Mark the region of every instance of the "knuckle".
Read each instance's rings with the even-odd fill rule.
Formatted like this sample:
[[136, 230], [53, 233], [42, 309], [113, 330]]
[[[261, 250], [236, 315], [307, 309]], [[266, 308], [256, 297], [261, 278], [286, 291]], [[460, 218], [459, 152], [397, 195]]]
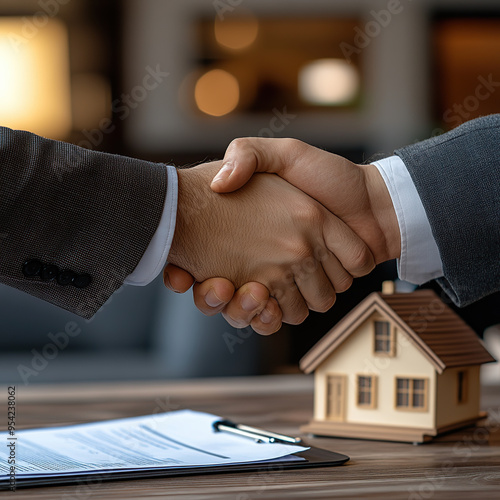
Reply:
[[302, 323], [309, 316], [309, 310], [302, 296], [296, 288], [294, 284], [290, 286], [277, 286], [272, 288], [272, 295], [276, 300], [282, 311], [282, 321], [285, 323], [294, 325]]
[[240, 328], [246, 327], [250, 324], [252, 317], [252, 316], [245, 312], [241, 311], [232, 311], [227, 313], [228, 315], [231, 319], [233, 323], [233, 326]]
[[231, 326], [235, 328], [245, 328], [250, 325], [250, 322], [245, 320], [241, 318], [236, 319], [236, 318], [231, 317], [228, 313], [224, 312], [222, 314], [224, 318], [229, 324]]
[[346, 270], [356, 277], [364, 276], [373, 270], [375, 266], [375, 262], [373, 256], [371, 252], [366, 245], [356, 245], [356, 247], [351, 251], [350, 256], [349, 268]]
[[246, 138], [236, 138], [231, 141], [226, 151], [232, 153], [236, 153], [246, 148], [250, 141]]
[[306, 306], [303, 308], [298, 308], [292, 311], [285, 313], [283, 320], [284, 322], [293, 325], [298, 325], [302, 323], [306, 320], [309, 315], [309, 311]]
[[281, 322], [278, 324], [261, 324], [263, 323], [257, 321], [253, 321], [251, 324], [252, 329], [257, 333], [260, 335], [267, 336], [272, 334], [278, 331], [281, 326]]
[[346, 273], [335, 283], [335, 292], [340, 293], [344, 292], [350, 288], [353, 282], [353, 277], [350, 275]]
[[299, 208], [297, 215], [300, 221], [307, 223], [319, 223], [324, 221], [324, 215], [318, 203], [310, 199], [306, 199]]
[[199, 299], [199, 300], [195, 298], [194, 301], [196, 307], [197, 307], [200, 312], [206, 316], [212, 316], [220, 312], [224, 307], [224, 305], [218, 306], [220, 307], [213, 308], [207, 305], [203, 299]]
[[314, 304], [314, 307], [310, 307], [310, 309], [317, 312], [324, 313], [328, 311], [334, 304], [336, 301], [336, 295], [334, 291], [333, 295], [331, 292], [328, 296], [323, 297], [321, 300]]
[[284, 149], [292, 154], [299, 155], [306, 146], [306, 144], [302, 141], [298, 139], [294, 138], [286, 138], [282, 139], [283, 143], [282, 143]]
[[294, 258], [296, 264], [293, 269], [294, 273], [303, 272], [310, 268], [310, 267], [314, 267], [317, 262], [314, 250], [311, 246], [309, 242], [304, 238], [300, 242], [295, 250], [295, 260]]
[[309, 310], [307, 310], [303, 313], [295, 316], [294, 317], [289, 323], [292, 325], [297, 325], [301, 324], [306, 320], [309, 315]]

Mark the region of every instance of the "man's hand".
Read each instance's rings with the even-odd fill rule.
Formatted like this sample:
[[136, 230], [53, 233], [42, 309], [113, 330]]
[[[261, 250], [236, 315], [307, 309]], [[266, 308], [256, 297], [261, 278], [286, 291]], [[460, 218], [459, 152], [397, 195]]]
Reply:
[[255, 172], [275, 173], [318, 201], [347, 224], [366, 242], [372, 252], [377, 264], [398, 257], [400, 253], [400, 235], [396, 215], [386, 186], [376, 167], [372, 165], [358, 165], [340, 156], [319, 149], [295, 139], [242, 138], [234, 140], [227, 149], [221, 170], [210, 185], [215, 192], [224, 193], [233, 191], [244, 185]]
[[[273, 175], [256, 175], [239, 192], [219, 195], [210, 190], [209, 185], [221, 162], [179, 171], [179, 197], [176, 230], [168, 259], [170, 263], [188, 271], [199, 282], [214, 276], [227, 277], [237, 288], [251, 281], [264, 285], [278, 302], [283, 311], [283, 321], [294, 324], [302, 322], [308, 314], [308, 309], [325, 311], [334, 303], [336, 291], [345, 291], [352, 282], [350, 271], [356, 275], [364, 274], [373, 268], [373, 259], [367, 247], [348, 227], [319, 204], [291, 185]], [[235, 298], [241, 297], [239, 305], [244, 309], [249, 294], [237, 293]], [[226, 300], [231, 292], [215, 294], [214, 300]], [[268, 312], [272, 317], [276, 312], [275, 303], [271, 300]], [[167, 272], [166, 278], [174, 288], [171, 272]], [[254, 299], [265, 299], [260, 290]], [[214, 288], [200, 290], [214, 293]]]
[[166, 287], [177, 293], [185, 293], [194, 283], [193, 294], [195, 304], [199, 310], [209, 317], [221, 312], [223, 316], [234, 328], [243, 328], [249, 325], [258, 333], [264, 335], [269, 335], [280, 329], [282, 322], [282, 312], [276, 300], [269, 296], [269, 292], [266, 287], [259, 283], [255, 282], [246, 283], [235, 292], [234, 286], [229, 280], [222, 278], [212, 278], [197, 284], [191, 274], [169, 263], [164, 270], [164, 282]]
[[[217, 192], [228, 192], [239, 188], [256, 172], [271, 172], [279, 175], [320, 202], [331, 211], [340, 217], [368, 244], [377, 263], [400, 256], [400, 234], [396, 216], [385, 183], [374, 165], [357, 165], [341, 157], [313, 147], [293, 139], [246, 138], [233, 141], [227, 149], [222, 169], [212, 183], [212, 189]], [[248, 283], [245, 289], [239, 289], [231, 301], [226, 300], [232, 294], [231, 284], [221, 279], [211, 279], [195, 286], [194, 291], [195, 304], [206, 314], [222, 311], [227, 320], [234, 325], [252, 324], [253, 329], [268, 332], [256, 307], [252, 315], [241, 308], [242, 297], [248, 296], [248, 288], [252, 287], [252, 295], [260, 294], [261, 301], [265, 301], [266, 293], [257, 283]], [[183, 292], [183, 285], [192, 280], [186, 272], [168, 265], [164, 274], [176, 284], [176, 289]], [[214, 290], [220, 300], [212, 301]], [[272, 321], [278, 321], [278, 317], [274, 316]], [[264, 318], [270, 322], [268, 313]]]

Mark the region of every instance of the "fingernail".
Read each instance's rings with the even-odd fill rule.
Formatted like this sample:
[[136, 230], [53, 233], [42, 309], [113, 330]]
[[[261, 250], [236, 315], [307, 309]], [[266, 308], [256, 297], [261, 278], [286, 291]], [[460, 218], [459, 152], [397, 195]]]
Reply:
[[164, 276], [164, 280], [165, 284], [168, 288], [176, 293], [179, 293], [172, 285], [170, 281], [170, 279], [168, 273], [165, 273]]
[[218, 297], [213, 288], [211, 288], [205, 297], [205, 301], [210, 307], [214, 308], [219, 306], [223, 304], [223, 301]]
[[226, 180], [230, 175], [234, 168], [232, 162], [226, 162], [218, 173], [214, 178], [212, 182], [212, 184], [213, 184]]
[[246, 293], [248, 294], [244, 294], [241, 300], [241, 305], [243, 309], [244, 310], [248, 312], [254, 311], [260, 304], [258, 300], [250, 293]]
[[268, 324], [272, 322], [274, 318], [274, 317], [271, 311], [267, 308], [266, 308], [260, 313], [259, 317], [262, 323]]

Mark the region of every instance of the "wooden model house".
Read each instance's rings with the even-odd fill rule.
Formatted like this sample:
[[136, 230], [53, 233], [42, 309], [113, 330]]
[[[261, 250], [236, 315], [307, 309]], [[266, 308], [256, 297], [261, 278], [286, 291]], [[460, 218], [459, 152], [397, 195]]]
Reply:
[[357, 306], [318, 342], [301, 360], [301, 369], [307, 373], [315, 372], [314, 419], [300, 430], [318, 435], [351, 437], [397, 441], [424, 442], [440, 433], [475, 423], [486, 416], [479, 411], [480, 387], [480, 364], [495, 361], [471, 328], [431, 290], [424, 290], [411, 293], [373, 293]]

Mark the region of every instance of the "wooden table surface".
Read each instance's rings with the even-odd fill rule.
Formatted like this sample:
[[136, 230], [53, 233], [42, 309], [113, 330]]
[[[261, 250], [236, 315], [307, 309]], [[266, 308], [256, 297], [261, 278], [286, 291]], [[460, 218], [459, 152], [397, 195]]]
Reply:
[[[292, 471], [240, 473], [106, 482], [92, 486], [82, 485], [19, 489], [14, 492], [0, 492], [0, 498], [49, 500], [126, 499], [232, 499], [237, 500], [264, 499], [357, 499], [366, 498], [423, 500], [428, 499], [500, 499], [500, 387], [490, 387], [482, 390], [482, 408], [491, 414], [489, 424], [481, 430], [470, 430], [452, 434], [435, 443], [418, 446], [408, 444], [342, 439], [307, 437], [306, 441], [312, 445], [349, 455], [351, 459], [345, 466]], [[298, 435], [298, 427], [312, 416], [312, 378], [305, 376], [280, 376], [161, 382], [39, 386], [17, 387], [17, 428], [59, 425], [149, 414], [184, 408], [209, 412], [252, 425], [292, 435]], [[5, 404], [1, 411], [7, 413]]]

